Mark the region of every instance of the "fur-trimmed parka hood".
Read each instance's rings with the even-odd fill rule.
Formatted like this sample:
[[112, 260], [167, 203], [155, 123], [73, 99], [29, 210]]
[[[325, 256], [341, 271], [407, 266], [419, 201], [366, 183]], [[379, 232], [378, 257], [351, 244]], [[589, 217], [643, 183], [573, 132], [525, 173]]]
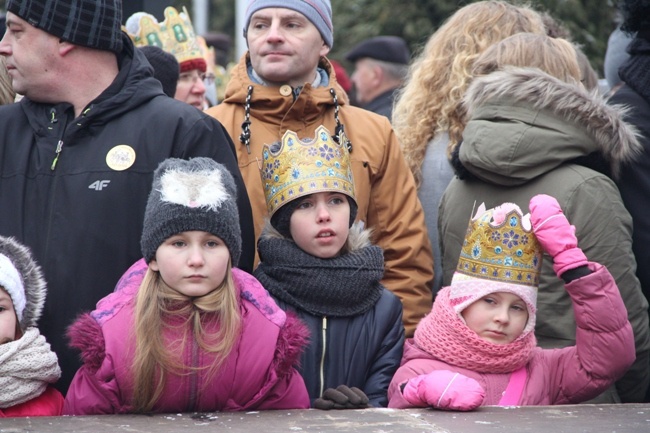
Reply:
[[44, 304], [46, 295], [46, 283], [40, 267], [33, 258], [30, 249], [20, 243], [15, 239], [11, 237], [0, 237], [0, 253], [8, 258], [16, 269], [21, 277], [24, 289], [25, 305], [20, 326], [23, 331], [29, 327], [36, 327], [38, 319], [40, 318]]
[[623, 164], [632, 160], [641, 150], [635, 128], [623, 121], [627, 109], [620, 106], [607, 105], [604, 98], [596, 93], [590, 93], [582, 87], [564, 82], [534, 68], [508, 68], [476, 79], [469, 87], [464, 100], [469, 120], [464, 131], [462, 144], [459, 150], [460, 163], [472, 174], [487, 182], [509, 186], [523, 184], [563, 164], [596, 155], [605, 160], [613, 177], [617, 177]]
[[[347, 244], [350, 253], [371, 245], [372, 245], [371, 241], [372, 229], [364, 229], [362, 223], [357, 221], [350, 228]], [[260, 238], [268, 238], [285, 239], [285, 237], [271, 225], [269, 221], [267, 220], [261, 234]]]

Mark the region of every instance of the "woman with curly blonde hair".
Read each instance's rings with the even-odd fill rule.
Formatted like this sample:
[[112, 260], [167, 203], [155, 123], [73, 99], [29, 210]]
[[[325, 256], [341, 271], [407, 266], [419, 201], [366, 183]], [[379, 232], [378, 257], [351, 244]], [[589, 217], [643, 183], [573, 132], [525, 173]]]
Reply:
[[435, 273], [434, 294], [440, 289], [441, 274], [437, 224], [437, 209], [440, 198], [453, 175], [447, 156], [462, 137], [465, 113], [460, 102], [472, 78], [471, 70], [475, 59], [489, 46], [514, 34], [524, 32], [545, 34], [545, 28], [540, 15], [529, 7], [512, 5], [502, 1], [482, 1], [465, 6], [454, 13], [429, 39], [421, 53], [414, 59], [404, 86], [398, 95], [391, 122], [400, 141], [406, 161], [414, 176], [418, 186], [418, 194], [424, 208], [429, 235], [434, 252]]

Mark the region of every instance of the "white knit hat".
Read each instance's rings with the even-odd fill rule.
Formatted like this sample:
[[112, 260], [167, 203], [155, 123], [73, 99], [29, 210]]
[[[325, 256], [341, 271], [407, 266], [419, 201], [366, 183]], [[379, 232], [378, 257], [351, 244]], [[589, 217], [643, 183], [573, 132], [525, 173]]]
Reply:
[[20, 326], [23, 331], [27, 328], [35, 326], [41, 314], [45, 300], [46, 292], [46, 284], [40, 267], [33, 258], [29, 249], [13, 238], [0, 236], [0, 285], [11, 297]]
[[24, 288], [21, 278], [17, 270], [9, 258], [3, 254], [0, 254], [0, 286], [8, 293], [12, 300], [15, 312], [20, 322], [23, 317], [23, 312], [26, 304], [26, 300]]

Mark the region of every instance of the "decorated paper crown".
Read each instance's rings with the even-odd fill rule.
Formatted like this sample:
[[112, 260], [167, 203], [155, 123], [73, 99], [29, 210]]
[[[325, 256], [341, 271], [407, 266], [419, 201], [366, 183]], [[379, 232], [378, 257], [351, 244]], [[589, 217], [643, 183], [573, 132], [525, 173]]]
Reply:
[[288, 130], [284, 133], [281, 142], [270, 146], [266, 144], [263, 149], [263, 165], [261, 169], [261, 174], [268, 211], [269, 218], [283, 205], [300, 197], [319, 192], [333, 191], [340, 192], [355, 200], [354, 187], [348, 149], [344, 146], [336, 143], [327, 129], [323, 126], [319, 126], [316, 130], [313, 140], [309, 138], [301, 140], [295, 132]]
[[175, 56], [180, 65], [181, 72], [197, 69], [206, 72], [206, 63], [203, 53], [199, 44], [186, 8], [180, 13], [173, 7], [167, 7], [164, 11], [165, 20], [159, 23], [154, 16], [146, 13], [136, 14], [129, 18], [125, 30], [133, 41], [135, 46], [155, 45]]
[[484, 203], [480, 206], [474, 218], [470, 221], [460, 255], [458, 264], [450, 286], [450, 301], [459, 314], [469, 305], [482, 297], [495, 292], [508, 292], [517, 295], [526, 302], [529, 312], [529, 319], [525, 332], [533, 329], [535, 321], [536, 301], [542, 262], [542, 249], [533, 232], [529, 214], [523, 215], [519, 207], [511, 203], [505, 203], [500, 206], [486, 211]]

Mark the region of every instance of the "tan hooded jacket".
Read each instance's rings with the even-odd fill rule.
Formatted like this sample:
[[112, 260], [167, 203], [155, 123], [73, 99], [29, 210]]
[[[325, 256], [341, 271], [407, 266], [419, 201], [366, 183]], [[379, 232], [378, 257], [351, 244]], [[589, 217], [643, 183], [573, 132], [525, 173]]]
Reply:
[[[412, 336], [417, 323], [431, 309], [432, 301], [433, 258], [424, 220], [424, 215], [412, 176], [404, 161], [398, 141], [387, 118], [349, 105], [347, 96], [337, 82], [329, 60], [322, 58], [319, 66], [327, 71], [330, 85], [316, 88], [307, 83], [295, 99], [290, 86], [277, 87], [254, 84], [247, 75], [247, 53], [233, 70], [224, 101], [207, 112], [223, 124], [235, 142], [240, 169], [246, 185], [253, 210], [256, 239], [259, 238], [267, 213], [260, 175], [262, 145], [278, 142], [286, 130], [292, 130], [302, 138], [312, 138], [316, 128], [322, 124], [333, 134], [336, 126], [334, 101], [329, 89], [334, 89], [340, 109], [339, 117], [352, 144], [351, 160], [358, 208], [357, 220], [364, 221], [365, 227], [373, 229], [373, 242], [384, 250], [385, 274], [382, 283], [400, 298], [404, 307], [403, 318], [407, 336]], [[250, 85], [253, 89], [250, 104], [250, 152], [240, 140], [245, 111], [244, 107]]]

